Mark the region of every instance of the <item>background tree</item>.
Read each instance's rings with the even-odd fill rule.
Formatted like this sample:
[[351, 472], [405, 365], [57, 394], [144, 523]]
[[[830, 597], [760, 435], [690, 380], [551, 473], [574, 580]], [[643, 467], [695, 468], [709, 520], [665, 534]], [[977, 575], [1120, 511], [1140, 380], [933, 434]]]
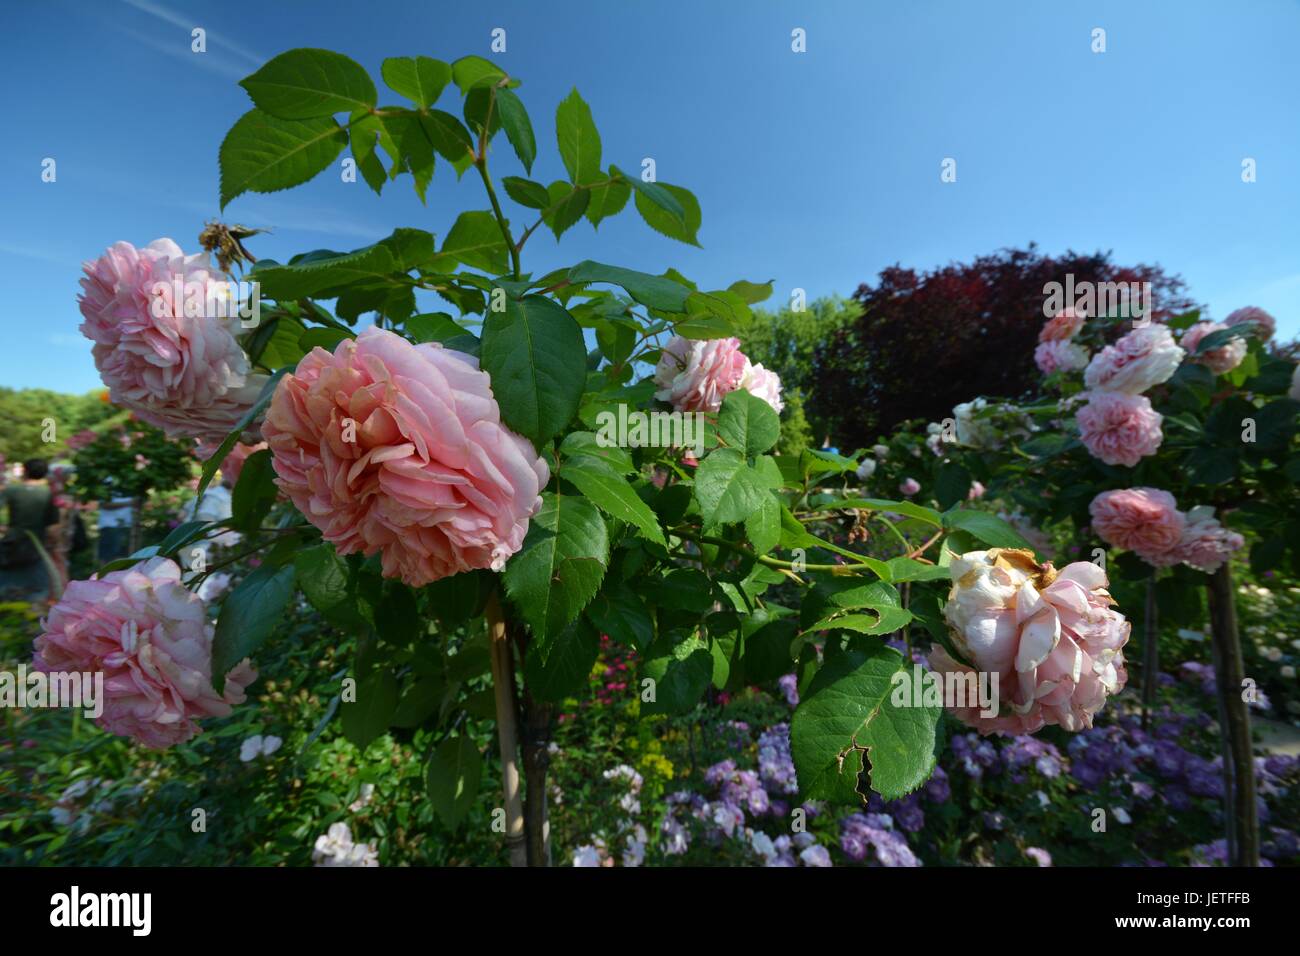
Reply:
[[810, 398], [818, 386], [815, 379], [815, 354], [818, 347], [837, 331], [859, 317], [861, 310], [857, 304], [837, 295], [818, 299], [799, 312], [787, 307], [774, 312], [758, 309], [738, 326], [738, 333], [751, 360], [778, 373], [781, 379], [786, 407], [782, 414], [782, 437], [776, 449], [783, 454], [796, 454], [806, 447], [820, 447], [829, 435], [831, 422], [823, 415], [813, 414], [809, 406]]
[[1032, 243], [1028, 249], [1009, 249], [923, 273], [897, 265], [882, 270], [876, 285], [862, 284], [853, 296], [861, 311], [857, 319], [834, 330], [814, 352], [811, 372], [817, 383], [807, 410], [811, 421], [827, 424], [838, 446], [848, 449], [870, 445], [877, 437], [909, 419], [943, 420], [955, 405], [979, 395], [1017, 397], [1036, 386], [1039, 377], [1032, 356], [1044, 318], [1045, 286], [1073, 274], [1076, 286], [1082, 282], [1150, 282], [1156, 319], [1191, 309], [1181, 278], [1166, 275], [1159, 266], [1120, 267], [1111, 262], [1110, 252], [1085, 255], [1069, 251], [1058, 257], [1043, 256]]
[[[6, 424], [0, 432], [0, 452], [9, 463], [35, 457], [51, 458], [66, 451], [65, 440], [78, 432], [103, 423], [114, 417], [123, 415], [123, 411], [103, 399], [103, 389], [80, 395], [60, 393], [44, 389], [20, 389], [0, 388], [0, 417]], [[45, 419], [53, 419], [55, 441], [47, 444], [43, 436]]]

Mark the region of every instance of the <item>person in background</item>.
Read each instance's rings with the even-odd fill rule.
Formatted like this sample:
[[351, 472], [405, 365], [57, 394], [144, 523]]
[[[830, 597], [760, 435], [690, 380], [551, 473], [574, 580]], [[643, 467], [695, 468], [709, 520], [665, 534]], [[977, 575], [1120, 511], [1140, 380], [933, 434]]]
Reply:
[[0, 593], [12, 592], [33, 603], [45, 600], [50, 592], [51, 583], [47, 569], [36, 542], [48, 550], [51, 544], [47, 529], [58, 524], [59, 516], [52, 492], [46, 479], [49, 464], [43, 459], [30, 459], [24, 463], [22, 478], [8, 483], [3, 492], [3, 502], [6, 508], [8, 522], [4, 536], [0, 541]]
[[97, 557], [100, 564], [104, 564], [129, 554], [131, 532], [134, 519], [135, 500], [128, 496], [118, 496], [99, 503], [97, 511], [97, 522], [98, 534]]

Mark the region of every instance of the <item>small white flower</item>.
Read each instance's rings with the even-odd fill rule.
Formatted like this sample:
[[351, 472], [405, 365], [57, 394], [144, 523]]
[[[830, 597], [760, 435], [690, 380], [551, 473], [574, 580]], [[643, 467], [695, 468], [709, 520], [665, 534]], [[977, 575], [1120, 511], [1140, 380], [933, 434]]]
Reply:
[[379, 867], [377, 849], [370, 843], [354, 843], [350, 829], [345, 823], [337, 822], [330, 826], [327, 833], [317, 838], [312, 855], [314, 865], [320, 867]]
[[1126, 809], [1122, 807], [1118, 807], [1111, 810], [1114, 817], [1119, 823], [1127, 825], [1127, 824], [1131, 823], [1131, 818]]
[[374, 784], [370, 783], [364, 783], [360, 786], [358, 799], [353, 802], [349, 807], [350, 812], [358, 812], [366, 807], [372, 801], [375, 789]]
[[241, 762], [250, 762], [260, 757], [268, 757], [277, 751], [284, 742], [278, 736], [254, 734], [241, 743], [240, 758]]

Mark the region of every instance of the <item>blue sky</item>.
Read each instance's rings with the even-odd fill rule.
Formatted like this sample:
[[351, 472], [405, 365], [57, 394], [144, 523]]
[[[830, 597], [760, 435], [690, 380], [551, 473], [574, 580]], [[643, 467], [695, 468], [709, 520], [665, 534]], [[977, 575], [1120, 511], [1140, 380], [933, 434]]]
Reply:
[[[82, 391], [99, 385], [75, 303], [81, 263], [120, 238], [140, 245], [168, 235], [190, 250], [205, 220], [219, 215], [216, 153], [225, 132], [251, 104], [236, 81], [285, 48], [319, 45], [349, 54], [378, 76], [385, 56], [489, 54], [492, 28], [506, 29], [508, 50], [495, 58], [518, 78], [542, 147], [533, 178], [546, 182], [563, 175], [554, 144], [554, 107], [575, 84], [592, 108], [609, 161], [631, 170], [653, 156], [660, 179], [692, 188], [703, 204], [702, 250], [651, 233], [631, 209], [594, 232], [584, 221], [557, 243], [541, 232], [525, 248], [525, 268], [537, 272], [590, 257], [655, 272], [672, 265], [707, 287], [774, 278], [778, 296], [846, 294], [895, 261], [922, 269], [1035, 240], [1045, 252], [1111, 250], [1121, 263], [1155, 262], [1182, 276], [1216, 319], [1247, 303], [1271, 310], [1287, 337], [1300, 333], [1300, 134], [1294, 103], [1300, 84], [1300, 4], [1290, 0], [1098, 2], [783, 2], [756, 0], [465, 0], [461, 2], [183, 2], [179, 0], [52, 0], [7, 8], [0, 71], [6, 147], [0, 154], [0, 287], [6, 291], [0, 385]], [[404, 178], [378, 196], [332, 171], [293, 191], [236, 198], [223, 218], [275, 229], [252, 248], [277, 260], [313, 248], [360, 248], [403, 224], [445, 234], [459, 209], [487, 207], [476, 179], [440, 167], [423, 207]], [[521, 172], [503, 136], [492, 152], [496, 176]], [[208, 53], [190, 53], [190, 30], [207, 29]], [[957, 183], [940, 183], [943, 158], [957, 159]], [[1241, 183], [1242, 158], [1257, 160], [1258, 182]], [[57, 159], [57, 182], [41, 182], [41, 161]], [[1091, 52], [1091, 30], [1106, 29], [1107, 52]], [[807, 53], [791, 52], [791, 30], [806, 30]]]

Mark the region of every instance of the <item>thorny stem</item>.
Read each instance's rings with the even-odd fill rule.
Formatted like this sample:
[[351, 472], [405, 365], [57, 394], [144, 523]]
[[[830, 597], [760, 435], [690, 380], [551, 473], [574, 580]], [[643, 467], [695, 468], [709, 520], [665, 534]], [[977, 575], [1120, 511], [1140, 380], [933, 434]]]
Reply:
[[492, 207], [493, 213], [502, 234], [506, 247], [510, 250], [513, 278], [518, 281], [521, 273], [520, 260], [520, 249], [515, 243], [503, 212], [487, 167], [487, 148], [496, 96], [496, 86], [490, 92], [487, 109], [479, 139], [479, 147], [474, 163], [479, 172]]

